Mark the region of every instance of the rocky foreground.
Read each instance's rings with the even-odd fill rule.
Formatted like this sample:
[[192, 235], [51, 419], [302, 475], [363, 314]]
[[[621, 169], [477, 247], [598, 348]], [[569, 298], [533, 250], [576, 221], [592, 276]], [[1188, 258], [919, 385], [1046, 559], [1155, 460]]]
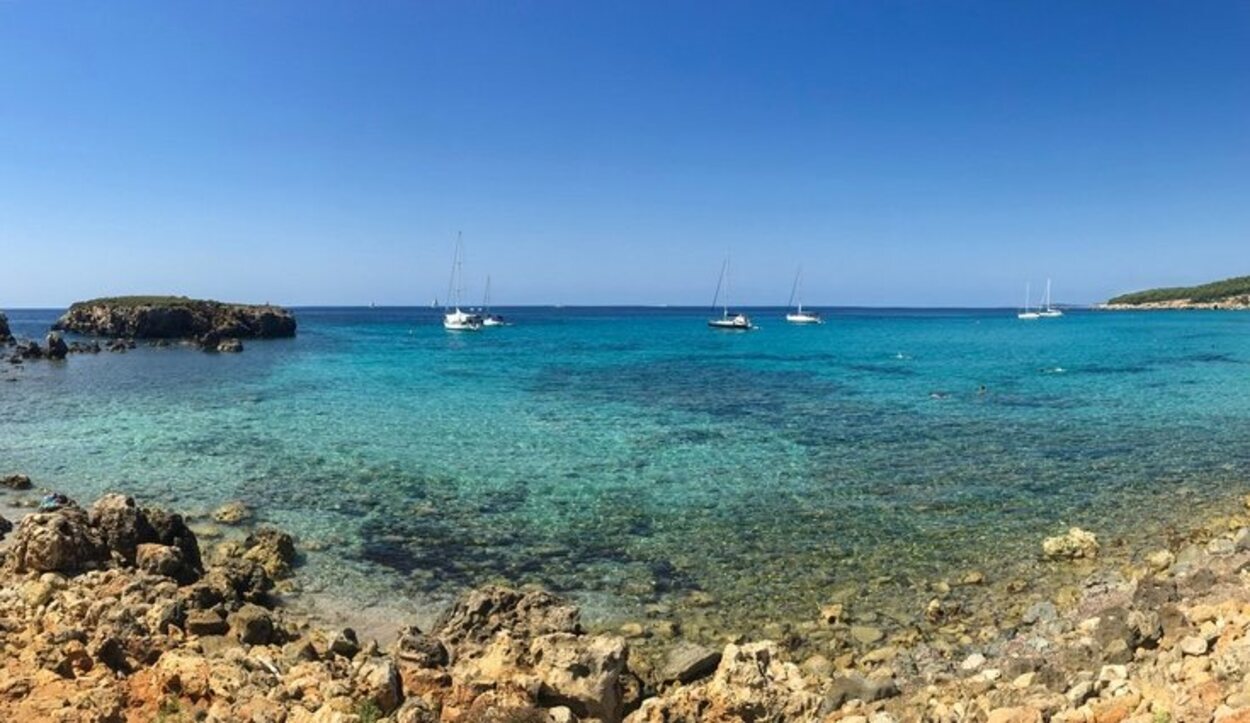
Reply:
[[215, 346], [222, 341], [230, 339], [292, 337], [296, 332], [296, 320], [289, 310], [277, 306], [233, 304], [180, 297], [140, 297], [131, 296], [98, 299], [76, 303], [54, 324], [53, 329], [95, 336], [137, 339], [191, 339], [200, 341], [201, 346]]
[[[936, 597], [909, 641], [830, 661], [819, 654], [791, 661], [796, 641], [736, 639], [717, 651], [677, 641], [661, 665], [635, 665], [626, 637], [586, 632], [574, 605], [544, 591], [486, 587], [465, 593], [429, 631], [408, 627], [386, 651], [344, 629], [326, 629], [283, 608], [273, 591], [276, 579], [291, 575], [298, 558], [293, 537], [265, 526], [206, 552], [180, 516], [113, 493], [84, 508], [52, 494], [15, 526], [0, 519], [4, 547], [0, 575], [0, 721], [275, 721], [533, 723], [583, 721], [663, 723], [682, 721], [920, 721], [1013, 723], [1039, 721], [1250, 721], [1250, 521], [1240, 512], [1173, 550], [1160, 548], [1121, 570], [1099, 568], [1097, 536], [1079, 529], [1045, 541], [1039, 553], [1056, 565], [1088, 565], [1089, 575], [1078, 589], [1031, 607], [1020, 623], [989, 640], [965, 625], [954, 598]], [[822, 625], [845, 626], [852, 613], [842, 604], [820, 610]], [[966, 638], [959, 652], [935, 644], [942, 630]], [[28, 477], [0, 477], [0, 486], [18, 490], [31, 487]]]

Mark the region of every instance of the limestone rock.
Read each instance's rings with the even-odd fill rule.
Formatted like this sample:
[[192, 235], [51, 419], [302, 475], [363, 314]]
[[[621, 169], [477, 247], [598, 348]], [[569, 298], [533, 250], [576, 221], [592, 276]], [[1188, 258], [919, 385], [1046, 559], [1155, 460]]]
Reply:
[[260, 564], [271, 578], [278, 579], [289, 577], [296, 559], [296, 551], [293, 538], [289, 534], [272, 527], [261, 527], [248, 536], [244, 542], [245, 551], [243, 558]]
[[248, 603], [241, 606], [240, 609], [228, 616], [227, 622], [234, 637], [242, 643], [250, 645], [264, 645], [273, 642], [275, 632], [273, 620], [270, 611], [256, 604]]
[[1045, 539], [1042, 544], [1043, 556], [1049, 560], [1093, 559], [1097, 556], [1100, 547], [1094, 534], [1073, 526], [1067, 533]]
[[276, 306], [231, 304], [181, 297], [116, 297], [75, 303], [54, 325], [53, 329], [100, 336], [157, 339], [196, 338], [213, 331], [222, 337], [245, 338], [270, 338], [295, 336], [296, 320], [288, 310]]
[[660, 681], [665, 682], [673, 682], [688, 683], [711, 674], [715, 671], [721, 659], [721, 652], [687, 641], [682, 641], [669, 650], [660, 673]]
[[551, 633], [581, 633], [578, 608], [545, 591], [522, 592], [501, 586], [485, 586], [468, 592], [440, 617], [432, 632], [446, 647], [453, 660], [479, 651], [497, 634], [505, 631], [517, 638], [528, 639]]
[[234, 500], [227, 503], [216, 509], [211, 516], [217, 523], [232, 525], [238, 524], [250, 518], [252, 515], [250, 508], [242, 501]]
[[156, 542], [157, 536], [143, 513], [136, 504], [132, 497], [119, 494], [106, 494], [92, 505], [89, 512], [90, 524], [96, 528], [104, 544], [111, 550], [119, 554], [127, 564], [135, 565], [137, 549], [140, 544]]
[[8, 563], [17, 571], [54, 572], [76, 572], [97, 567], [107, 560], [107, 549], [90, 523], [86, 512], [74, 504], [54, 511], [30, 513], [18, 525]]
[[187, 564], [180, 549], [176, 547], [152, 543], [143, 543], [138, 546], [136, 557], [136, 567], [153, 574], [166, 576], [184, 584], [192, 582], [198, 577], [198, 573]]
[[374, 703], [383, 715], [389, 715], [398, 708], [403, 699], [402, 689], [399, 674], [393, 662], [387, 658], [373, 658], [364, 662], [356, 672], [354, 678], [357, 695]]
[[587, 638], [570, 633], [559, 632], [541, 636], [533, 640], [530, 649], [534, 672], [541, 682], [538, 701], [545, 706], [564, 705], [581, 718], [595, 718], [611, 721], [620, 720], [622, 704], [620, 677], [625, 668], [627, 649], [623, 639], [615, 636], [602, 636]]

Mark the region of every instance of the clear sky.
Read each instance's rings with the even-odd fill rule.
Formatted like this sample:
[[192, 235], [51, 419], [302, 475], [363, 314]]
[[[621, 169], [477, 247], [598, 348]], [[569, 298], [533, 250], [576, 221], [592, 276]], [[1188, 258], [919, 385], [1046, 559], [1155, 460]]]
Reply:
[[291, 304], [425, 303], [444, 296], [455, 233], [465, 234], [470, 296], [491, 273], [496, 303], [709, 303], [725, 252], [732, 251], [736, 302], [784, 304], [796, 265], [803, 262], [809, 304], [1012, 306], [1052, 275], [1057, 301], [1085, 302], [1130, 289], [1250, 274], [1250, 6], [1249, 2], [842, 0], [815, 2], [451, 1], [82, 2], [0, 0], [0, 307], [55, 306], [101, 294], [162, 292]]

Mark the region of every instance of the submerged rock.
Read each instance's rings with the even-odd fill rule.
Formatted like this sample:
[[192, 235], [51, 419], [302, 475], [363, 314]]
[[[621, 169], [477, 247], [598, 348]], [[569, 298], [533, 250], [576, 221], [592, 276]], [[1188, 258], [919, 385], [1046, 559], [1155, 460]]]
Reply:
[[0, 487], [3, 487], [14, 490], [26, 490], [31, 489], [32, 483], [29, 476], [22, 474], [14, 474], [0, 477]]
[[236, 500], [227, 503], [218, 508], [213, 512], [212, 516], [215, 521], [222, 524], [235, 525], [240, 523], [250, 518], [252, 513], [249, 507], [241, 501]]
[[1068, 532], [1062, 535], [1046, 538], [1042, 544], [1043, 556], [1049, 560], [1091, 559], [1097, 557], [1099, 546], [1096, 535], [1076, 527], [1071, 527]]

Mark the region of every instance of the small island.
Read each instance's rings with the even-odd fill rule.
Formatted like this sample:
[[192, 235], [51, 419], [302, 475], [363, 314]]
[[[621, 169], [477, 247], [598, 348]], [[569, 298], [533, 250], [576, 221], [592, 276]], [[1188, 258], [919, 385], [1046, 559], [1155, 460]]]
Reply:
[[290, 311], [279, 306], [237, 304], [175, 296], [122, 296], [96, 299], [74, 303], [53, 325], [53, 330], [105, 337], [143, 339], [202, 339], [277, 338], [295, 336], [296, 320]]
[[1169, 287], [1152, 289], [1120, 295], [1095, 308], [1111, 310], [1192, 309], [1222, 309], [1241, 310], [1250, 309], [1250, 276], [1242, 276], [1190, 287]]

